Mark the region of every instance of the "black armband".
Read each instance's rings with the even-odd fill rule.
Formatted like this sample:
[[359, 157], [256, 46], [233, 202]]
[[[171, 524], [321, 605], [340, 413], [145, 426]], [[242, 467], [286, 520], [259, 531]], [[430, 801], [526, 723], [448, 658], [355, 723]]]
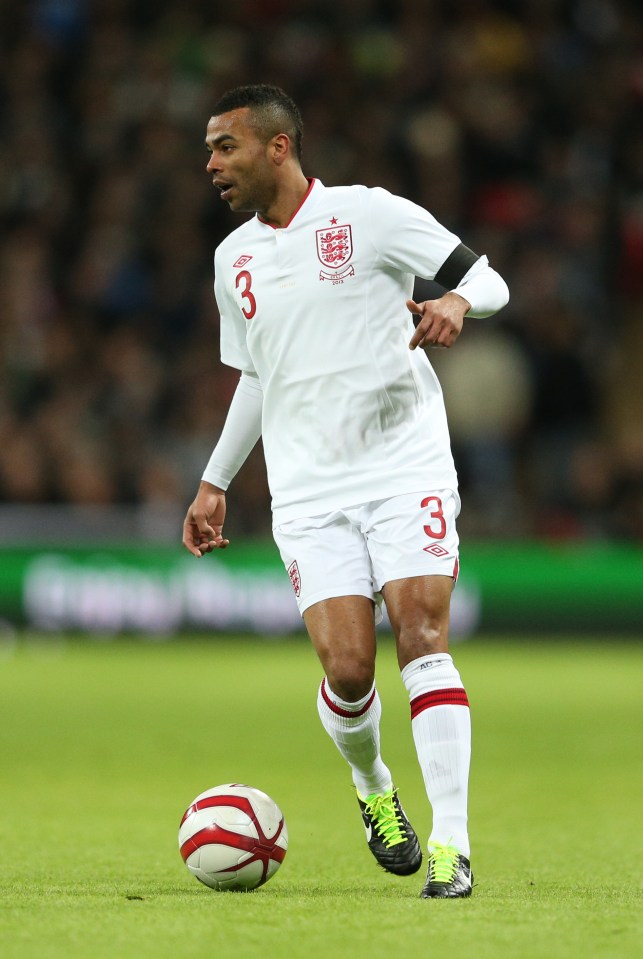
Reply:
[[481, 257], [463, 244], [461, 242], [450, 254], [435, 275], [435, 282], [448, 289], [452, 289], [458, 285], [469, 270]]

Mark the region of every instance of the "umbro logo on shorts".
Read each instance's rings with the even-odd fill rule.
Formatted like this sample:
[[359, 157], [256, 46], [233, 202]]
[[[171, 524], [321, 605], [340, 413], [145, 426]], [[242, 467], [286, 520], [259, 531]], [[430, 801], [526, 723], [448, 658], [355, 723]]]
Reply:
[[449, 555], [448, 550], [445, 549], [437, 544], [431, 546], [423, 547], [423, 551], [425, 551], [437, 557], [441, 557]]

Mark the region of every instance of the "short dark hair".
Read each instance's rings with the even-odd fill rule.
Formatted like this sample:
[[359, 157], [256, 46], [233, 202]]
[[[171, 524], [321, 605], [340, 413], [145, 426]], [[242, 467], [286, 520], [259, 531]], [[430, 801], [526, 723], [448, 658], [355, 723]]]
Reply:
[[267, 141], [278, 133], [286, 133], [293, 144], [296, 158], [301, 161], [302, 152], [303, 122], [299, 109], [293, 100], [281, 88], [265, 84], [254, 84], [237, 87], [225, 93], [215, 105], [212, 116], [217, 116], [240, 108], [249, 108], [255, 125]]

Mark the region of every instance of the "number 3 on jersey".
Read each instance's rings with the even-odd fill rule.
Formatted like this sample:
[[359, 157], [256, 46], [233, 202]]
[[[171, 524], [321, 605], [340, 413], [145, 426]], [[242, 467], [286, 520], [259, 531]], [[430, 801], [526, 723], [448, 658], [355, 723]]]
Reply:
[[252, 281], [252, 277], [249, 271], [244, 270], [237, 274], [235, 285], [237, 289], [241, 289], [241, 297], [245, 304], [241, 308], [243, 314], [248, 321], [256, 314], [256, 301], [251, 289]]

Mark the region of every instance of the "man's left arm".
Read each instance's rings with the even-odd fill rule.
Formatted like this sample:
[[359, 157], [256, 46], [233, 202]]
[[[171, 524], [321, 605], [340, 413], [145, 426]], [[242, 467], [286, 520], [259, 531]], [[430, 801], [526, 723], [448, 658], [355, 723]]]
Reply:
[[407, 300], [407, 307], [411, 313], [421, 317], [408, 346], [413, 350], [418, 346], [447, 348], [453, 345], [462, 330], [465, 315], [480, 318], [492, 315], [505, 306], [509, 299], [509, 293], [506, 283], [498, 273], [490, 267], [486, 256], [479, 257], [461, 243], [450, 255], [436, 274], [435, 280], [442, 285], [453, 287], [440, 298], [417, 303], [413, 300]]

